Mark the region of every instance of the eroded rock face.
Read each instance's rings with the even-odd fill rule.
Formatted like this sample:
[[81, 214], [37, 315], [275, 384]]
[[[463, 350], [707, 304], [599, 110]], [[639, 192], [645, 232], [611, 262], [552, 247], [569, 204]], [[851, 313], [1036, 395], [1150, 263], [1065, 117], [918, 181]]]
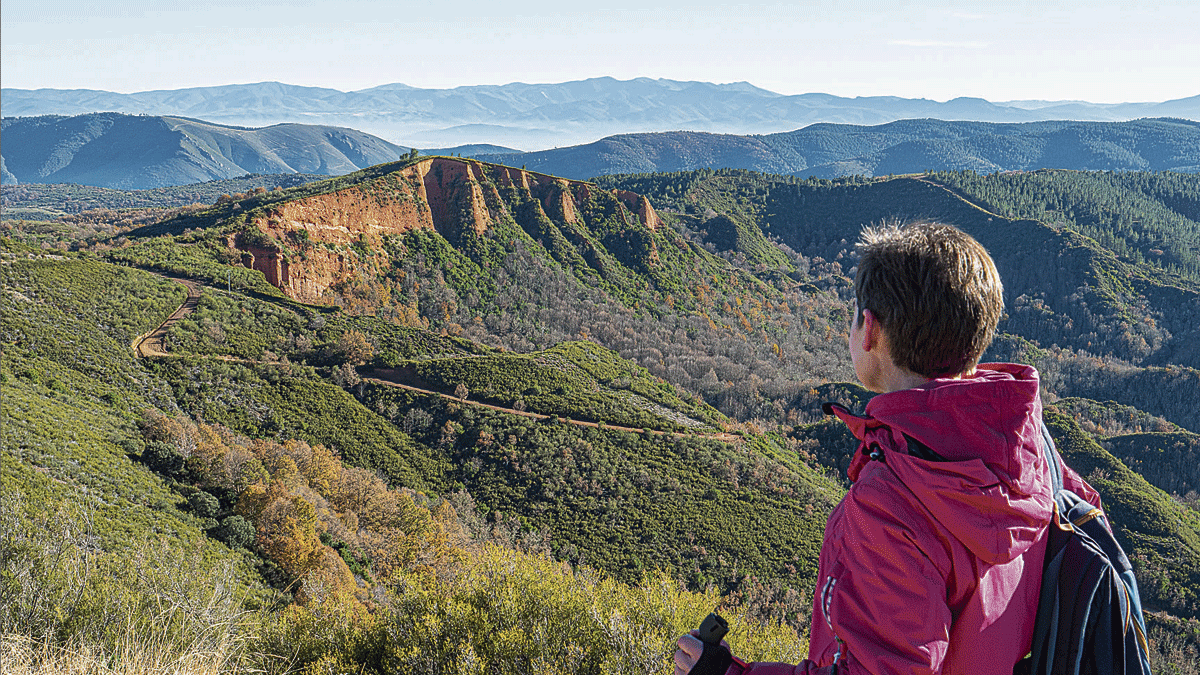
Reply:
[[614, 190], [614, 194], [631, 212], [635, 213], [646, 227], [652, 231], [657, 231], [661, 225], [661, 220], [646, 197], [634, 192], [622, 190]]
[[[401, 235], [421, 228], [434, 230], [453, 240], [456, 234], [471, 230], [484, 235], [499, 220], [511, 217], [497, 188], [514, 186], [539, 201], [550, 220], [574, 224], [580, 221], [580, 207], [593, 197], [594, 186], [518, 169], [456, 159], [434, 158], [412, 164], [399, 171], [330, 193], [304, 197], [275, 205], [266, 213], [255, 217], [250, 224], [284, 246], [287, 251], [231, 238], [228, 245], [240, 251], [243, 264], [263, 273], [267, 280], [294, 299], [311, 303], [328, 302], [329, 288], [359, 272], [374, 274], [386, 271], [392, 263], [383, 245], [386, 235]], [[646, 198], [634, 193], [621, 191], [613, 195], [650, 230], [657, 230], [661, 221]]]

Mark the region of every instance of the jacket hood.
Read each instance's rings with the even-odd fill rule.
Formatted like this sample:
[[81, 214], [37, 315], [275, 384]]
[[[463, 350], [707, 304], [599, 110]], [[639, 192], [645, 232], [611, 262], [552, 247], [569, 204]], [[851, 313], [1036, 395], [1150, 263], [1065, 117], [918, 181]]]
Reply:
[[[862, 442], [865, 452], [857, 452], [848, 472], [855, 481], [871, 462], [869, 451], [882, 448], [884, 463], [932, 515], [981, 560], [994, 564], [1004, 563], [1026, 552], [1037, 540], [1051, 513], [1049, 474], [1041, 447], [1041, 404], [1038, 394], [1038, 376], [1035, 368], [1014, 364], [983, 364], [971, 378], [932, 380], [921, 387], [878, 395], [868, 403], [865, 416], [856, 416], [843, 409], [832, 409]], [[940, 455], [945, 461], [930, 461], [907, 454], [907, 435]]]

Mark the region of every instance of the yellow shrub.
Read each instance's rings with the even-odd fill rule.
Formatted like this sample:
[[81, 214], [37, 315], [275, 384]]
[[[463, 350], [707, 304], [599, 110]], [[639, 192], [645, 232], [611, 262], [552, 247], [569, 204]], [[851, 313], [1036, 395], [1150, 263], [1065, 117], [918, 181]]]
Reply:
[[[576, 572], [566, 564], [497, 547], [488, 547], [467, 561], [461, 574], [440, 583], [413, 576], [399, 581], [393, 612], [387, 620], [386, 671], [419, 673], [532, 672], [555, 673], [602, 672], [609, 673], [671, 673], [676, 638], [696, 626], [721, 600], [715, 593], [689, 593], [666, 574], [649, 574], [639, 586], [631, 587], [584, 568]], [[732, 614], [729, 640], [736, 654], [752, 660], [799, 660], [807, 648], [790, 628], [777, 624], [765, 625], [749, 624], [741, 614]]]

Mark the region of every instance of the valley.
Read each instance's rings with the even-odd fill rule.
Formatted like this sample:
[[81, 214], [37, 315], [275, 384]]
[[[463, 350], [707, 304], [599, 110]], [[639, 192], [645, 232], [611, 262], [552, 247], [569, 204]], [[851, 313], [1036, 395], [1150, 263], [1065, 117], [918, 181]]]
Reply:
[[[1030, 363], [1042, 373], [1048, 425], [1067, 462], [1096, 486], [1138, 576], [1163, 672], [1186, 673], [1200, 630], [1200, 524], [1194, 467], [1199, 444], [1200, 180], [1193, 174], [1044, 171], [1010, 174], [951, 171], [834, 180], [726, 169], [611, 175], [585, 181], [464, 158], [412, 156], [331, 178], [261, 191], [250, 186], [160, 218], [81, 231], [71, 223], [6, 219], [3, 247], [4, 560], [69, 560], [71, 565], [29, 564], [9, 606], [63, 636], [106, 635], [95, 616], [121, 622], [105, 595], [149, 607], [170, 568], [194, 569], [170, 628], [173, 644], [189, 647], [216, 638], [231, 667], [277, 672], [333, 668], [398, 672], [465, 660], [561, 664], [570, 672], [668, 672], [673, 640], [718, 605], [736, 622], [730, 642], [751, 658], [794, 659], [804, 651], [820, 536], [829, 511], [844, 493], [851, 436], [819, 411], [826, 399], [860, 410], [871, 394], [857, 386], [845, 349], [857, 235], [864, 225], [918, 217], [952, 221], [990, 249], [1005, 283], [1006, 315], [987, 358]], [[221, 627], [245, 611], [243, 629], [207, 633], [197, 606], [219, 607]], [[37, 531], [77, 531], [83, 521], [88, 535], [38, 543]], [[143, 577], [112, 573], [136, 559]]]

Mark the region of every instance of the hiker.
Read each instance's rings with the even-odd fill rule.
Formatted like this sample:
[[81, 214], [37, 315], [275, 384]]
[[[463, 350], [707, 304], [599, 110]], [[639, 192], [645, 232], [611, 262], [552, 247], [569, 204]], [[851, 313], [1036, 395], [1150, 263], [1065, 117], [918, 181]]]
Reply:
[[[729, 675], [861, 675], [914, 674], [1011, 675], [1015, 664], [1029, 653], [1037, 609], [1048, 525], [1052, 516], [1051, 475], [1042, 448], [1042, 412], [1036, 369], [1018, 364], [977, 364], [992, 338], [1003, 309], [1002, 286], [993, 261], [980, 243], [952, 226], [929, 222], [864, 230], [858, 246], [861, 257], [855, 282], [856, 303], [851, 314], [849, 349], [858, 380], [875, 393], [862, 416], [828, 403], [825, 412], [837, 415], [861, 442], [847, 471], [853, 485], [828, 519], [821, 551], [812, 614], [809, 658], [798, 665], [744, 662], [725, 654], [718, 668]], [[695, 631], [678, 639], [675, 674], [689, 674], [704, 649]], [[1075, 473], [1064, 466], [1064, 485], [1097, 507], [1100, 496]]]

